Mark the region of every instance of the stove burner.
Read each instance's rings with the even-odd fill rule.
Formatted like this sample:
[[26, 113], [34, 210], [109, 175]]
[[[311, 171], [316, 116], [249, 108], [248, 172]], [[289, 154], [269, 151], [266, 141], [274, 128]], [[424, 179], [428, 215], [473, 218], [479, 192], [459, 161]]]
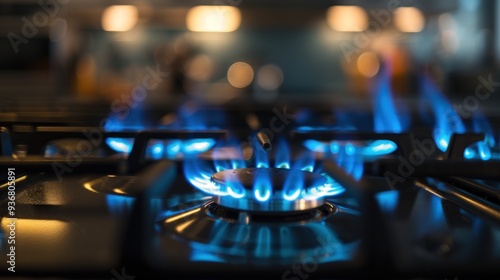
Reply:
[[301, 211], [319, 207], [324, 204], [325, 200], [318, 189], [327, 184], [327, 179], [322, 175], [307, 171], [279, 168], [240, 168], [221, 171], [214, 174], [211, 179], [215, 186], [226, 186], [229, 195], [215, 195], [213, 199], [218, 204], [225, 207], [242, 210], [253, 211], [281, 212], [284, 211]]
[[[305, 259], [313, 258], [317, 263], [329, 263], [350, 259], [358, 251], [362, 235], [362, 220], [359, 213], [356, 209], [335, 205], [327, 201], [323, 205], [309, 210], [289, 212], [251, 212], [243, 210], [236, 210], [219, 205], [209, 199], [185, 202], [170, 208], [158, 215], [158, 230], [162, 233], [160, 243], [165, 248], [171, 248], [170, 237], [184, 241], [191, 249], [190, 260], [231, 264], [249, 263], [253, 264], [278, 265], [299, 263]], [[325, 249], [318, 253], [318, 248]]]

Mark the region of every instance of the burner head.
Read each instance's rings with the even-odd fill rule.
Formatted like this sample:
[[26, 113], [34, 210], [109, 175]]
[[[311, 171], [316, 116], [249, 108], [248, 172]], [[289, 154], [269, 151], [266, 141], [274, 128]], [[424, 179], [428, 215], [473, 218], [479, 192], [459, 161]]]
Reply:
[[214, 201], [218, 204], [225, 207], [242, 210], [253, 211], [279, 212], [286, 211], [299, 211], [306, 210], [318, 207], [324, 204], [325, 200], [322, 195], [314, 196], [318, 189], [327, 183], [327, 179], [322, 175], [306, 171], [280, 168], [240, 168], [218, 172], [211, 176], [212, 182], [217, 186], [226, 187], [230, 195], [214, 196]]

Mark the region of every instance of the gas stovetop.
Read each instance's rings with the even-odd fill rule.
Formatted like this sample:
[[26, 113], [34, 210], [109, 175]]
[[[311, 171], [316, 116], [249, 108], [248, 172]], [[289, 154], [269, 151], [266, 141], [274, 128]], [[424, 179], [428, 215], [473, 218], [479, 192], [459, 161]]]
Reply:
[[426, 119], [407, 121], [391, 102], [378, 105], [385, 97], [382, 93], [374, 105], [384, 107], [373, 114], [347, 108], [326, 111], [290, 103], [255, 108], [248, 106], [225, 108], [188, 101], [175, 110], [159, 114], [146, 120], [140, 106], [131, 107], [125, 112], [115, 112], [94, 125], [66, 124], [14, 120], [2, 121], [0, 174], [2, 273], [9, 276], [114, 279], [146, 278], [148, 273], [162, 278], [175, 274], [190, 278], [214, 278], [244, 275], [248, 277], [286, 279], [390, 277], [407, 278], [419, 277], [445, 279], [479, 278], [498, 271], [500, 259], [500, 159], [495, 130], [485, 124], [486, 116], [473, 117], [471, 126], [453, 113], [439, 114], [436, 110], [449, 108], [445, 100], [435, 100], [431, 107], [436, 117], [428, 124]]

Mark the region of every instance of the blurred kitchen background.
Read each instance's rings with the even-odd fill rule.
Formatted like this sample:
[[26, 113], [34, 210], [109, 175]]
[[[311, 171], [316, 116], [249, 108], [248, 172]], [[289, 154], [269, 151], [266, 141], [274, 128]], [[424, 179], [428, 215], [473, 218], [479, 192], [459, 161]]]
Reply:
[[[359, 1], [296, 0], [286, 1], [243, 0], [178, 1], [172, 0], [107, 1], [86, 0], [0, 0], [0, 100], [4, 105], [22, 102], [35, 103], [47, 99], [110, 104], [116, 100], [127, 103], [145, 100], [153, 104], [171, 103], [189, 97], [200, 98], [210, 103], [221, 104], [239, 100], [249, 100], [265, 103], [287, 98], [312, 102], [366, 99], [370, 94], [374, 79], [385, 70], [390, 76], [394, 95], [412, 99], [419, 91], [419, 76], [429, 75], [448, 97], [460, 100], [474, 93], [482, 75], [486, 80], [500, 81], [497, 65], [500, 55], [500, 8], [498, 1], [462, 0], [426, 1], [381, 0]], [[497, 89], [492, 85], [493, 93], [485, 106], [494, 104]]]

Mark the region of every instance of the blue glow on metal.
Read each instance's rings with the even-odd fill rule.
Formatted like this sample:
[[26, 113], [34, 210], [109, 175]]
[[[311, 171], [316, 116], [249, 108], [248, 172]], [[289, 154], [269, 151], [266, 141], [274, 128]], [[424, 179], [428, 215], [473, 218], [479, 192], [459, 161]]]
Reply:
[[429, 209], [431, 212], [429, 216], [429, 222], [433, 223], [432, 224], [428, 226], [439, 225], [444, 225], [442, 224], [446, 219], [443, 208], [442, 199], [439, 198], [435, 196], [432, 196], [428, 199], [430, 199], [429, 204]]
[[190, 260], [194, 262], [207, 262], [224, 263], [225, 261], [220, 257], [215, 254], [203, 251], [197, 250], [193, 250], [190, 257]]
[[120, 195], [106, 194], [106, 201], [108, 208], [112, 214], [120, 214], [127, 211], [131, 209], [135, 201], [135, 197], [129, 197]]
[[213, 246], [221, 246], [224, 242], [225, 239], [228, 234], [228, 230], [230, 226], [229, 224], [220, 220], [215, 220], [215, 225], [212, 229], [211, 234], [213, 237], [211, 244]]
[[292, 236], [289, 228], [285, 226], [281, 226], [283, 227], [280, 227], [280, 232], [279, 239], [281, 243], [280, 246], [282, 248], [280, 251], [280, 256], [283, 258], [289, 258], [293, 256], [294, 255], [294, 251], [292, 250], [293, 244], [293, 236]]
[[[318, 263], [324, 263], [351, 260], [359, 249], [360, 241], [356, 241], [344, 244], [331, 229], [321, 222], [306, 223], [302, 225], [289, 225], [279, 226], [255, 224], [251, 225], [221, 222], [217, 220], [212, 227], [209, 241], [203, 243], [195, 241], [189, 242], [192, 251], [190, 260], [204, 262], [231, 263], [239, 263], [251, 261], [268, 264], [280, 264], [288, 265], [309, 259], [313, 260]], [[305, 247], [297, 245], [297, 237], [292, 233], [297, 233], [297, 226], [302, 229], [299, 233], [304, 233], [307, 238], [311, 238], [310, 246]]]
[[263, 226], [258, 230], [257, 241], [257, 245], [255, 251], [255, 256], [258, 257], [269, 257], [271, 254], [271, 246], [272, 242], [271, 237], [271, 233], [269, 228], [265, 226]]

